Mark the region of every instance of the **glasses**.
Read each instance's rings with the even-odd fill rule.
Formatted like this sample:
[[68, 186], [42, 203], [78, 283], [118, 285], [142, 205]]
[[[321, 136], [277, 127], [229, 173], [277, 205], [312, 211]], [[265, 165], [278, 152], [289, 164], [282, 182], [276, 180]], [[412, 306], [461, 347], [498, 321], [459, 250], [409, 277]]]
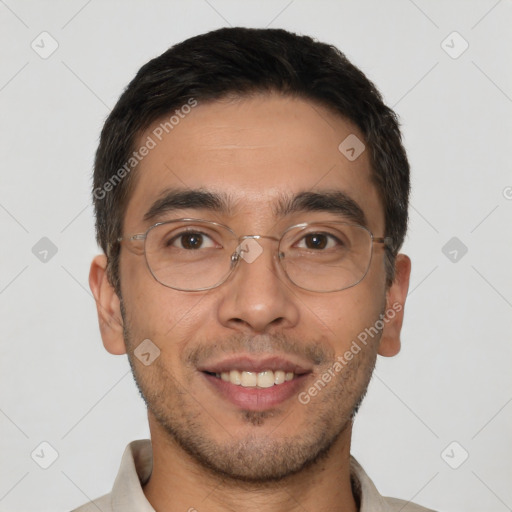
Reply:
[[239, 265], [243, 258], [248, 264], [254, 262], [263, 252], [262, 242], [267, 239], [277, 243], [277, 251], [273, 256], [278, 262], [290, 282], [302, 289], [314, 292], [329, 292], [340, 291], [357, 285], [366, 275], [370, 266], [374, 243], [384, 244], [387, 248], [391, 247], [391, 237], [376, 238], [368, 229], [360, 225], [334, 221], [303, 223], [289, 227], [280, 238], [261, 235], [238, 236], [227, 226], [216, 222], [199, 219], [185, 218], [154, 224], [146, 232], [118, 238], [117, 242], [133, 242], [144, 241], [144, 253], [148, 269], [155, 279], [164, 286], [181, 291], [202, 291], [212, 289], [224, 283]]

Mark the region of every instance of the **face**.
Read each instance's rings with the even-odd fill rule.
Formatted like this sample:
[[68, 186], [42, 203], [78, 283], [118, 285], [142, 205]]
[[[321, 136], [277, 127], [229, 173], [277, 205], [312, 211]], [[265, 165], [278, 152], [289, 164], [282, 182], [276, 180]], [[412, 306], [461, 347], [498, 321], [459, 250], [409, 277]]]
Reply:
[[[147, 403], [152, 433], [158, 431], [198, 463], [230, 478], [261, 482], [278, 479], [294, 473], [326, 456], [350, 434], [351, 418], [366, 389], [378, 352], [391, 356], [397, 352], [401, 316], [399, 312], [377, 333], [358, 344], [351, 357], [344, 355], [396, 300], [403, 304], [407, 283], [386, 287], [383, 244], [375, 243], [369, 271], [361, 282], [348, 289], [326, 293], [307, 291], [289, 282], [277, 259], [277, 242], [269, 237], [257, 240], [262, 253], [253, 261], [241, 260], [229, 278], [217, 288], [201, 291], [179, 291], [162, 285], [153, 278], [145, 262], [142, 241], [122, 244], [120, 266], [124, 343], [138, 385]], [[351, 162], [337, 149], [341, 142], [352, 133], [364, 140], [357, 128], [337, 115], [308, 101], [269, 95], [262, 96], [198, 105], [160, 140], [138, 166], [136, 179], [124, 221], [124, 234], [144, 233], [153, 223], [182, 218], [201, 218], [229, 226], [238, 235], [264, 235], [278, 239], [288, 227], [304, 222], [353, 221], [346, 212], [329, 206], [282, 209], [283, 204], [304, 193], [341, 193], [361, 210], [367, 227], [376, 237], [384, 236], [384, 209], [372, 179], [367, 151]], [[223, 209], [204, 204], [169, 202], [148, 220], [145, 213], [170, 192], [198, 190], [225, 198]], [[149, 339], [161, 352], [147, 367], [133, 354], [142, 341]], [[121, 353], [119, 334], [103, 334], [105, 345], [113, 353]], [[140, 139], [142, 144], [160, 124], [156, 122]]]

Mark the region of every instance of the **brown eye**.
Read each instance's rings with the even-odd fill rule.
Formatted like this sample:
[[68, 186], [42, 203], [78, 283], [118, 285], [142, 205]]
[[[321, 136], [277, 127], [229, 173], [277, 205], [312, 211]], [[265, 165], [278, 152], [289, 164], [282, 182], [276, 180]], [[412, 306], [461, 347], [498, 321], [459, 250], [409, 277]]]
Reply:
[[203, 242], [203, 235], [199, 233], [185, 233], [187, 234], [182, 234], [179, 238], [180, 243], [182, 248], [187, 249], [198, 249], [202, 246]]
[[212, 248], [217, 246], [210, 236], [200, 232], [192, 231], [183, 231], [175, 235], [166, 237], [168, 239], [162, 244], [168, 248], [175, 248], [189, 251]]
[[305, 244], [307, 248], [312, 249], [324, 249], [328, 243], [328, 239], [326, 235], [320, 234], [310, 234], [305, 237]]
[[324, 249], [332, 249], [338, 246], [339, 247], [343, 245], [337, 237], [331, 234], [318, 232], [317, 233], [313, 232], [303, 236], [297, 245], [297, 248], [302, 249], [316, 250], [320, 251]]

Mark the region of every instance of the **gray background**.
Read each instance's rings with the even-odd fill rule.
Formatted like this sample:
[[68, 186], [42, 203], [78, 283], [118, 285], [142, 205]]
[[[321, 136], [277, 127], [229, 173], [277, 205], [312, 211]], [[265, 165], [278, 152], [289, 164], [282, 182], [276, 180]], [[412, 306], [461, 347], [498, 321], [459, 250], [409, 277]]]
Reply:
[[[90, 202], [91, 166], [102, 123], [123, 89], [141, 65], [183, 38], [223, 26], [280, 27], [307, 34], [336, 45], [378, 85], [386, 100], [399, 113], [414, 174], [410, 230], [404, 251], [412, 257], [413, 267], [401, 355], [379, 361], [368, 397], [356, 421], [353, 451], [383, 494], [410, 499], [443, 511], [512, 511], [512, 385], [511, 364], [512, 274], [512, 180], [510, 154], [512, 130], [512, 3], [506, 0], [456, 1], [250, 1], [212, 0], [152, 2], [81, 0], [48, 2], [0, 0], [0, 126], [1, 160], [0, 221], [2, 238], [0, 283], [1, 339], [0, 378], [0, 512], [63, 511], [110, 491], [124, 447], [131, 440], [148, 436], [144, 406], [133, 383], [126, 357], [113, 357], [103, 350], [87, 281], [90, 259], [97, 253]], [[53, 462], [52, 448], [59, 456], [46, 470], [39, 467]], [[53, 39], [59, 46], [49, 55]]]

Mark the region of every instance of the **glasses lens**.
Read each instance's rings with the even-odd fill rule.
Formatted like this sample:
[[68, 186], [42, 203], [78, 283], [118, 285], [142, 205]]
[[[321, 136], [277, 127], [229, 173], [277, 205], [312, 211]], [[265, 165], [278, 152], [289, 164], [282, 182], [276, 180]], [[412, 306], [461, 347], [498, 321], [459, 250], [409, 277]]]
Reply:
[[145, 248], [147, 264], [151, 272], [157, 281], [166, 286], [180, 290], [193, 291], [211, 288], [221, 283], [229, 274], [231, 266], [231, 256], [235, 242], [234, 237], [230, 231], [216, 224], [196, 221], [177, 221], [157, 225], [150, 229], [147, 236]]
[[282, 265], [290, 280], [299, 287], [312, 291], [322, 292], [339, 291], [353, 286], [363, 279], [367, 272], [370, 264], [372, 246], [371, 235], [369, 231], [363, 227], [350, 224], [334, 223], [311, 224], [304, 227], [295, 228], [287, 232], [282, 239], [280, 249]]

